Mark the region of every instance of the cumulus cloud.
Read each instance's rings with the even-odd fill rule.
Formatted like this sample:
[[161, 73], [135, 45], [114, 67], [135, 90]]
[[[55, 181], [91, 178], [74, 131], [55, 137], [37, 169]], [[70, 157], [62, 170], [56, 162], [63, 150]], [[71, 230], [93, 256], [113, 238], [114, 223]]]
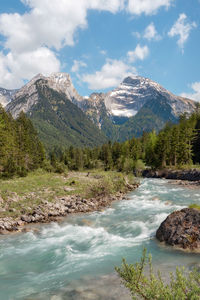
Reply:
[[189, 23], [191, 22], [187, 21], [187, 16], [183, 13], [181, 14], [180, 14], [178, 19], [174, 24], [168, 33], [169, 37], [171, 37], [178, 36], [177, 45], [183, 50], [185, 42], [187, 41], [191, 30], [197, 26], [195, 22]]
[[126, 77], [132, 74], [136, 74], [137, 72], [135, 68], [131, 66], [120, 60], [117, 60], [107, 59], [106, 63], [102, 66], [101, 70], [96, 72], [92, 74], [84, 74], [82, 77], [82, 81], [87, 83], [90, 89], [94, 89], [96, 90], [100, 89], [104, 89], [116, 86]]
[[156, 13], [158, 10], [158, 9], [162, 7], [169, 8], [170, 6], [174, 1], [175, 0], [129, 0], [128, 3], [127, 10], [132, 14], [139, 15], [143, 13], [147, 15], [151, 15]]
[[158, 33], [153, 22], [149, 24], [146, 28], [144, 32], [144, 38], [145, 38], [150, 41], [151, 40], [160, 40], [161, 38], [161, 37]]
[[138, 44], [135, 49], [134, 51], [128, 51], [127, 55], [128, 57], [129, 62], [131, 62], [131, 63], [136, 61], [137, 60], [143, 60], [147, 57], [149, 53], [149, 49], [146, 45], [142, 47], [142, 46], [139, 45], [141, 44]]
[[[59, 50], [65, 46], [73, 46], [75, 42], [75, 34], [77, 30], [87, 28], [87, 11], [93, 9], [93, 10], [108, 11], [111, 13], [115, 13], [119, 10], [123, 9], [124, 5], [124, 0], [75, 0], [71, 1], [67, 0], [21, 0], [29, 9], [26, 13], [22, 14], [15, 13], [11, 14], [4, 13], [0, 15], [0, 33], [5, 39], [4, 48], [0, 58], [1, 60], [0, 82], [1, 86], [18, 87], [23, 84], [23, 79], [30, 79], [30, 75], [39, 72], [43, 73], [55, 71], [59, 71], [60, 67], [60, 63], [56, 57], [55, 50]], [[13, 66], [10, 65], [12, 60]]]
[[[73, 46], [77, 40], [77, 30], [82, 29], [86, 29], [88, 25], [87, 20], [88, 10], [106, 11], [114, 14], [122, 10], [134, 15], [139, 15], [143, 13], [147, 15], [154, 14], [162, 7], [168, 8], [175, 0], [86, 0], [75, 0], [71, 1], [67, 0], [21, 0], [27, 8], [25, 14], [13, 13], [9, 13], [0, 14], [0, 33], [4, 38], [3, 51], [0, 56], [0, 62], [1, 66], [0, 75], [0, 85], [15, 88], [23, 84], [23, 80], [27, 80], [37, 72], [46, 73], [55, 72], [60, 70], [60, 63], [56, 53], [65, 46]], [[134, 61], [137, 59], [144, 59], [148, 54], [148, 48], [138, 46], [134, 51], [130, 52], [128, 56], [130, 61]], [[117, 60], [107, 60], [105, 67], [100, 71], [105, 71], [107, 67], [113, 69], [116, 65]], [[81, 67], [85, 67], [82, 62], [76, 61], [71, 70], [75, 73]], [[126, 62], [118, 61], [123, 72], [126, 73], [131, 67], [127, 66]], [[154, 34], [151, 27], [148, 33], [146, 33], [149, 37]]]
[[130, 75], [136, 75], [137, 73], [137, 69], [133, 66], [129, 64], [132, 63], [136, 61], [137, 60], [144, 60], [147, 56], [149, 52], [149, 50], [147, 46], [142, 47], [138, 44], [135, 49], [134, 51], [128, 51], [126, 57], [126, 59], [122, 60], [107, 59], [105, 64], [102, 66], [101, 70], [97, 71], [92, 74], [84, 74], [82, 77], [82, 81], [87, 83], [89, 88], [92, 89], [98, 90], [99, 89], [103, 89], [110, 88], [116, 86], [126, 77]]
[[73, 63], [73, 67], [72, 65], [71, 71], [75, 73], [79, 71], [81, 69], [79, 68], [86, 67], [87, 67], [87, 64], [85, 62], [78, 60], [74, 60]]
[[16, 13], [14, 14], [4, 14], [0, 15], [0, 32], [7, 38], [6, 45], [7, 48], [19, 51], [29, 50], [43, 45], [56, 48], [58, 50], [66, 45], [72, 46], [74, 43], [74, 33], [79, 28], [87, 28], [87, 12], [89, 9], [102, 10], [108, 11], [114, 13], [123, 7], [123, 0], [112, 0], [108, 1], [104, 0], [75, 0], [71, 1], [65, 0], [51, 0], [51, 4], [48, 0], [23, 0], [23, 3], [30, 7], [30, 12], [21, 15]]
[[1, 52], [0, 55], [0, 86], [10, 89], [19, 87], [23, 84], [23, 80], [29, 80], [33, 77], [38, 73], [41, 73], [45, 75], [49, 75], [50, 73], [60, 71], [60, 62], [52, 51], [45, 47], [41, 47], [33, 51], [18, 53], [9, 52], [9, 53], [5, 55]]
[[193, 91], [192, 93], [182, 93], [181, 96], [184, 97], [200, 102], [200, 82], [195, 82], [191, 84], [191, 87]]

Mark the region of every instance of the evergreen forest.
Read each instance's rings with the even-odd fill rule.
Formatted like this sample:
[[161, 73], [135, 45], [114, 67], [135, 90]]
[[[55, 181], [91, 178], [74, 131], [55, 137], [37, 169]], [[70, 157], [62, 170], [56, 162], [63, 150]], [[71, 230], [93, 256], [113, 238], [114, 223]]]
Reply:
[[181, 116], [178, 124], [167, 123], [163, 129], [157, 134], [154, 130], [150, 133], [144, 132], [142, 137], [137, 138], [133, 137], [125, 142], [109, 142], [94, 148], [78, 148], [71, 146], [67, 148], [61, 147], [55, 147], [46, 153], [44, 148], [38, 137], [37, 132], [32, 123], [23, 112], [19, 116], [15, 121], [1, 106], [0, 109], [0, 178], [16, 176], [25, 176], [28, 172], [38, 168], [43, 168], [48, 171], [53, 171], [61, 173], [67, 168], [71, 170], [95, 169], [114, 170], [121, 172], [131, 173], [140, 171], [146, 167], [150, 167], [154, 169], [168, 167], [179, 167], [185, 165], [200, 164], [200, 113], [198, 109], [189, 117], [185, 114]]
[[167, 123], [163, 129], [157, 134], [155, 130], [149, 133], [145, 132], [143, 133], [142, 137], [138, 138], [133, 137], [126, 141], [121, 143], [117, 142], [109, 142], [99, 147], [93, 148], [78, 148], [70, 147], [66, 149], [56, 148], [50, 153], [50, 158], [51, 164], [61, 163], [66, 166], [71, 170], [89, 169], [96, 168], [103, 168], [106, 170], [115, 170], [128, 173], [131, 172], [141, 170], [146, 166], [154, 169], [158, 168], [171, 167], [177, 168], [181, 166], [187, 165], [200, 164], [200, 114], [198, 110], [189, 117], [185, 114], [181, 116], [178, 124]]
[[25, 176], [28, 172], [43, 166], [43, 164], [45, 157], [45, 152], [44, 148], [37, 135], [37, 133], [33, 126], [31, 122], [22, 111], [18, 117], [15, 121], [11, 115], [11, 114], [5, 112], [1, 105], [0, 108], [0, 178], [8, 177], [12, 177], [15, 175], [21, 176]]

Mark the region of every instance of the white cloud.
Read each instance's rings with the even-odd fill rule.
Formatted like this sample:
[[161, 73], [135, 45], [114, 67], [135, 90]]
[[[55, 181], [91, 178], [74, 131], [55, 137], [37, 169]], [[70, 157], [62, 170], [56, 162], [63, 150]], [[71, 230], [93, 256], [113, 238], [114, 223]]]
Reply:
[[132, 32], [132, 36], [133, 36], [139, 39], [140, 37], [141, 39], [141, 34], [138, 32]]
[[87, 11], [91, 9], [108, 11], [112, 13], [115, 13], [123, 7], [123, 0], [112, 0], [108, 1], [104, 0], [75, 0], [71, 1], [67, 0], [51, 0], [49, 3], [49, 0], [23, 0], [23, 2], [31, 8], [30, 12], [21, 15], [16, 13], [14, 14], [4, 14], [0, 15], [0, 32], [7, 38], [6, 45], [7, 48], [17, 51], [26, 51], [44, 45], [48, 47], [53, 47], [58, 50], [66, 45], [72, 46], [74, 43], [74, 34], [78, 28], [87, 28]]
[[87, 83], [90, 89], [94, 89], [96, 90], [100, 89], [104, 89], [116, 86], [126, 77], [132, 74], [136, 74], [137, 72], [135, 68], [131, 66], [120, 60], [117, 60], [107, 59], [106, 63], [102, 66], [101, 70], [96, 72], [92, 74], [86, 74], [82, 76], [82, 81]]
[[71, 71], [75, 73], [79, 71], [81, 67], [87, 67], [87, 64], [85, 62], [77, 60], [74, 60], [73, 63], [73, 67], [72, 65]]
[[129, 0], [127, 10], [132, 14], [139, 15], [143, 13], [147, 15], [155, 14], [158, 10], [158, 9], [162, 7], [169, 8], [170, 6], [174, 1], [175, 0]]
[[[38, 72], [44, 73], [48, 72], [59, 71], [60, 67], [60, 62], [53, 51], [58, 50], [65, 46], [73, 46], [75, 42], [75, 36], [77, 29], [83, 29], [87, 27], [87, 13], [89, 9], [107, 11], [114, 13], [124, 8], [124, 0], [75, 0], [71, 1], [67, 0], [21, 0], [28, 8], [27, 12], [23, 14], [14, 13], [12, 14], [0, 14], [0, 34], [5, 37], [4, 48], [0, 58], [2, 67], [0, 73], [0, 86], [18, 87], [23, 84], [23, 79], [30, 79], [30, 74], [34, 75]], [[13, 65], [11, 65], [11, 60]]]
[[147, 57], [149, 53], [149, 49], [146, 45], [142, 47], [142, 46], [139, 45], [141, 44], [138, 44], [135, 49], [134, 51], [129, 51], [127, 54], [129, 62], [133, 62], [137, 60], [143, 60]]
[[107, 51], [105, 50], [100, 50], [100, 54], [105, 55], [107, 54]]
[[192, 93], [182, 93], [181, 96], [184, 97], [200, 102], [200, 82], [195, 82], [191, 84], [191, 89], [192, 87], [193, 91]]
[[181, 14], [180, 14], [178, 19], [172, 27], [168, 34], [171, 37], [178, 36], [178, 40], [177, 43], [179, 47], [183, 50], [184, 45], [188, 38], [191, 30], [197, 26], [195, 22], [193, 22], [191, 23], [187, 21], [187, 16], [183, 13]]
[[134, 62], [137, 60], [144, 60], [147, 56], [149, 54], [149, 50], [147, 46], [142, 47], [138, 44], [135, 49], [134, 51], [129, 51], [128, 50], [126, 59], [124, 60], [107, 59], [105, 64], [102, 67], [100, 71], [96, 71], [95, 73], [91, 74], [84, 74], [82, 77], [82, 81], [87, 83], [90, 89], [96, 89], [94, 90], [110, 88], [117, 86], [124, 78], [130, 75], [136, 75], [137, 71], [135, 67], [130, 65], [130, 63]]
[[40, 73], [47, 75], [53, 72], [56, 72], [60, 70], [60, 62], [52, 51], [45, 47], [41, 47], [33, 51], [24, 52], [20, 53], [14, 53], [10, 52], [6, 55], [0, 52], [0, 86], [10, 89], [19, 87], [23, 84], [23, 80], [29, 80], [37, 74]]
[[150, 41], [151, 40], [160, 40], [161, 38], [161, 37], [158, 33], [153, 22], [149, 24], [146, 28], [144, 32], [144, 38], [145, 38]]

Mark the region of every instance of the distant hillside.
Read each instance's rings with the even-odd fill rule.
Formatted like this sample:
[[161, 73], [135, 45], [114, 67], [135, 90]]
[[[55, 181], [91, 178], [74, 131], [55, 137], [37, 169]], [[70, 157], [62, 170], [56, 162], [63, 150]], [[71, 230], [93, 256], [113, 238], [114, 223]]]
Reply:
[[93, 93], [88, 97], [83, 97], [78, 94], [72, 83], [70, 76], [65, 73], [54, 73], [47, 77], [39, 74], [19, 90], [15, 91], [9, 91], [2, 89], [2, 97], [3, 101], [10, 101], [5, 108], [16, 118], [22, 110], [32, 119], [35, 126], [38, 129], [40, 137], [46, 146], [50, 147], [56, 144], [66, 146], [70, 145], [81, 146], [93, 146], [101, 144], [105, 142], [106, 138], [113, 141], [123, 141], [134, 136], [138, 137], [142, 135], [144, 131], [161, 130], [166, 122], [170, 122], [174, 123], [178, 122], [180, 115], [184, 113], [191, 114], [195, 109], [196, 103], [192, 100], [177, 96], [167, 90], [157, 83], [147, 78], [136, 76], [130, 76], [124, 79], [122, 83], [113, 90], [107, 93]]
[[159, 131], [167, 122], [177, 123], [178, 119], [171, 113], [171, 108], [166, 99], [163, 95], [156, 95], [156, 96], [144, 104], [137, 114], [133, 117], [129, 118], [129, 120], [124, 123], [119, 129], [119, 140], [122, 141], [132, 138], [134, 136], [139, 137], [145, 132], [149, 132], [153, 130]]
[[19, 112], [15, 109], [20, 106], [20, 109], [25, 110], [27, 115], [32, 121], [38, 132], [40, 138], [47, 148], [57, 145], [60, 146], [69, 146], [71, 145], [79, 147], [92, 147], [106, 142], [106, 137], [101, 132], [76, 105], [67, 99], [66, 95], [50, 88], [49, 87], [45, 79], [38, 79], [29, 87], [29, 91], [33, 91], [33, 93], [22, 94], [14, 99], [7, 107], [8, 111], [15, 114], [17, 116]]

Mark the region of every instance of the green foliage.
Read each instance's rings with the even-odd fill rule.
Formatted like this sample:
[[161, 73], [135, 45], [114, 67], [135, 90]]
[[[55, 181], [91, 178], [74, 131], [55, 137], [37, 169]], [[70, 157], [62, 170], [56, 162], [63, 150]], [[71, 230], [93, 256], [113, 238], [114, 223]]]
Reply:
[[45, 154], [43, 146], [38, 138], [37, 133], [34, 128], [30, 120], [26, 117], [23, 111], [15, 121], [10, 114], [6, 113], [0, 105], [0, 177], [7, 178], [16, 175], [22, 176], [26, 176], [28, 172], [42, 166], [43, 162], [45, 158]]
[[[145, 248], [140, 262], [134, 265], [132, 264], [128, 265], [124, 258], [121, 268], [117, 267], [115, 268], [117, 272], [123, 280], [123, 282], [130, 291], [133, 299], [158, 300], [198, 300], [200, 296], [200, 273], [195, 270], [186, 273], [184, 268], [176, 268], [176, 274], [170, 273], [170, 280], [169, 284], [165, 283], [161, 276], [159, 271], [156, 277], [153, 271], [151, 254], [147, 259], [146, 250]], [[148, 274], [145, 267], [145, 266], [148, 265]]]
[[143, 132], [150, 132], [154, 130], [157, 132], [163, 128], [166, 122], [170, 121], [171, 122], [176, 123], [177, 119], [173, 116], [171, 112], [171, 108], [167, 102], [165, 97], [161, 95], [156, 95], [155, 97], [146, 102], [136, 115], [131, 118], [122, 125], [120, 126], [119, 131], [119, 140], [121, 141], [132, 138], [132, 136], [138, 137], [142, 137]]
[[105, 197], [109, 195], [114, 194], [119, 191], [125, 191], [127, 187], [126, 180], [130, 183], [134, 182], [134, 178], [132, 177], [128, 179], [125, 180], [124, 174], [118, 173], [111, 171], [107, 171], [106, 173], [99, 170], [96, 179], [98, 179], [98, 184], [91, 183], [86, 189], [86, 197], [92, 198], [93, 197], [103, 196]]
[[105, 143], [107, 140], [104, 135], [82, 111], [78, 106], [74, 104], [63, 94], [59, 93], [54, 90], [47, 87], [42, 80], [37, 80], [36, 86], [39, 97], [39, 101], [28, 114], [29, 117], [38, 131], [39, 137], [49, 151], [55, 146], [64, 147], [68, 147], [72, 145], [76, 147], [93, 147], [97, 145]]
[[192, 208], [200, 210], [200, 205], [196, 204], [192, 204], [188, 206], [190, 207], [188, 208]]

